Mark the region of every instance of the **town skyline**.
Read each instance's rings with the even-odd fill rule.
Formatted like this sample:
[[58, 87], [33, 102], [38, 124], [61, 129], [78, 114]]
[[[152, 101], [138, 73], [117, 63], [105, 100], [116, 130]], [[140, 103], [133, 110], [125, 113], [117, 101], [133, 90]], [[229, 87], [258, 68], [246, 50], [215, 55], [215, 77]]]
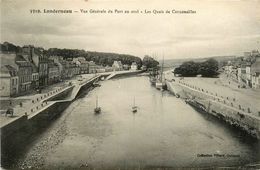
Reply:
[[143, 56], [137, 56], [130, 54], [123, 53], [111, 52], [100, 51], [96, 51], [81, 49], [77, 49], [63, 48], [59, 48], [55, 47], [45, 48], [41, 46], [36, 46], [33, 44], [24, 44], [20, 45], [10, 42], [5, 41], [0, 43], [1, 44], [7, 43], [8, 44], [12, 44], [18, 47], [18, 46], [21, 48], [25, 46], [33, 46], [36, 48], [43, 48], [44, 50], [55, 49], [59, 49], [76, 50], [83, 50], [86, 52], [95, 52], [100, 53], [113, 54], [124, 55], [128, 55], [140, 58], [141, 59], [142, 59], [146, 56], [147, 56], [151, 57], [157, 61], [161, 62], [164, 59], [166, 60], [164, 61], [181, 61], [196, 60], [212, 58], [221, 57], [221, 58], [230, 57], [244, 57], [245, 55], [245, 53], [250, 53], [256, 51], [258, 52], [259, 50], [254, 49], [250, 49], [247, 51], [243, 51], [241, 54], [237, 55], [217, 55], [201, 57], [196, 57], [196, 56], [185, 58], [168, 58], [165, 59], [164, 57], [164, 55], [162, 58], [155, 53], [154, 53], [151, 55], [146, 54]]
[[[226, 56], [235, 55], [242, 56], [244, 51], [259, 50], [260, 26], [259, 1], [231, 1], [227, 2], [221, 1], [210, 1], [204, 0], [202, 4], [197, 1], [175, 2], [168, 1], [167, 9], [164, 4], [158, 1], [152, 1], [148, 5], [145, 1], [139, 2], [135, 1], [113, 2], [97, 1], [99, 2], [79, 0], [72, 4], [70, 1], [55, 1], [51, 3], [48, 1], [39, 1], [31, 3], [26, 3], [26, 0], [9, 2], [7, 1], [1, 1], [2, 21], [1, 19], [2, 35], [2, 42], [7, 41], [21, 46], [30, 44], [46, 48], [56, 48], [83, 49], [87, 51], [94, 51], [136, 55], [143, 59], [144, 55], [157, 56], [159, 60], [163, 55], [165, 59], [200, 58], [215, 56]], [[134, 14], [130, 15], [116, 14], [111, 15], [103, 14], [31, 14], [29, 9], [74, 9], [72, 10], [89, 9], [138, 9], [143, 10], [150, 9], [164, 10], [168, 9], [191, 10], [197, 11], [195, 14], [177, 14], [173, 15], [157, 14]]]

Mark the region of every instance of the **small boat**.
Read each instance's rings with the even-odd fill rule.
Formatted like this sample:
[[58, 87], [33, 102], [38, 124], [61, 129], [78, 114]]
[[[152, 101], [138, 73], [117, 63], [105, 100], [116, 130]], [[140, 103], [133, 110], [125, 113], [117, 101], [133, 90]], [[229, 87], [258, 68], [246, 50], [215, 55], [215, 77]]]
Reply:
[[151, 85], [155, 85], [156, 83], [156, 78], [154, 77], [150, 77], [150, 79]]
[[157, 81], [155, 85], [156, 88], [160, 90], [161, 90], [163, 86], [162, 82], [158, 81]]
[[164, 60], [164, 55], [163, 58], [163, 62], [162, 62], [160, 74], [158, 75], [155, 85], [156, 89], [160, 90], [164, 90], [166, 85], [165, 81], [164, 72], [163, 74]]
[[137, 106], [133, 106], [132, 108], [132, 112], [135, 113], [137, 112]]
[[135, 106], [135, 97], [134, 99], [134, 103], [132, 107], [132, 112], [135, 113], [137, 112], [137, 108], [139, 107]]
[[98, 96], [96, 99], [96, 106], [94, 110], [95, 114], [97, 114], [101, 113], [101, 107], [98, 107]]
[[155, 86], [158, 74], [158, 72], [157, 68], [152, 68], [149, 73], [149, 76], [151, 85]]
[[97, 81], [93, 83], [93, 86], [96, 87], [100, 87], [101, 86]]

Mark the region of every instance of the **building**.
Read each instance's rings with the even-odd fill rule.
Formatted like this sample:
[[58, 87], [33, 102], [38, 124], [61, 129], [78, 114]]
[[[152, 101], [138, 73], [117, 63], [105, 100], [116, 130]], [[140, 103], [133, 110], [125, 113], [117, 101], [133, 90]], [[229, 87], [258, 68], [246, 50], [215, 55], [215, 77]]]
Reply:
[[95, 62], [91, 61], [89, 62], [88, 63], [89, 69], [89, 73], [93, 73], [91, 74], [96, 73], [97, 73], [97, 68], [98, 70], [101, 66], [96, 65]]
[[129, 70], [130, 66], [128, 64], [124, 64], [123, 67], [124, 70]]
[[252, 75], [252, 88], [259, 89], [260, 87], [260, 72], [254, 72]]
[[114, 71], [119, 71], [123, 70], [123, 66], [121, 62], [122, 61], [114, 61], [113, 65], [112, 66]]
[[1, 85], [0, 86], [0, 96], [3, 97], [12, 97], [18, 95], [19, 80], [18, 77], [17, 70], [13, 67], [9, 65], [1, 65], [0, 72]]
[[80, 68], [77, 64], [72, 61], [69, 61], [69, 69], [71, 76], [72, 77], [76, 75], [79, 75], [80, 73]]
[[42, 48], [35, 48], [35, 47], [31, 45], [26, 45], [28, 46], [23, 46], [22, 53], [22, 54], [27, 60], [31, 62], [37, 67], [39, 75], [39, 86], [46, 86], [48, 83], [48, 57], [43, 54], [44, 49]]
[[105, 68], [105, 72], [112, 72], [113, 71], [113, 67], [111, 67], [107, 65]]
[[49, 85], [52, 84], [56, 83], [60, 81], [60, 77], [61, 77], [59, 68], [58, 64], [54, 63], [54, 61], [53, 60], [49, 60], [48, 67], [48, 83]]
[[258, 50], [252, 50], [251, 55], [254, 57], [259, 56], [260, 54]]
[[79, 66], [80, 70], [80, 74], [88, 74], [89, 70], [89, 64], [85, 59], [84, 57], [79, 57], [77, 58], [73, 58], [73, 61]]
[[147, 70], [147, 66], [146, 65], [142, 65], [141, 70], [146, 71]]
[[62, 57], [58, 56], [52, 56], [49, 58], [53, 60], [53, 61], [59, 69], [60, 81], [62, 81], [64, 77], [63, 72], [65, 71], [64, 68], [63, 63], [62, 65], [63, 60]]
[[106, 69], [104, 68], [98, 68], [97, 70], [96, 68], [96, 73], [102, 73], [106, 72]]
[[9, 65], [17, 71], [18, 79], [18, 95], [23, 94], [30, 91], [31, 90], [32, 72], [32, 67], [31, 63], [26, 60], [22, 55], [9, 53], [7, 54], [1, 53], [1, 66]]
[[31, 62], [32, 68], [32, 84], [31, 84], [33, 89], [38, 89], [39, 87], [39, 75], [37, 67], [32, 63]]
[[251, 52], [244, 52], [244, 57], [247, 58], [251, 56]]
[[260, 88], [260, 57], [257, 57], [255, 62], [251, 65], [251, 76], [252, 84], [252, 88]]
[[237, 78], [238, 82], [242, 84], [242, 83], [246, 83], [246, 67], [242, 65], [243, 66], [240, 66], [237, 70]]
[[137, 70], [138, 68], [137, 64], [135, 63], [137, 62], [133, 62], [131, 66], [131, 70]]
[[61, 79], [63, 80], [71, 77], [70, 71], [69, 68], [69, 62], [65, 60], [64, 60], [60, 57], [59, 56], [58, 63], [60, 63], [60, 64], [62, 68], [61, 75]]
[[245, 69], [246, 69], [246, 77], [245, 81], [246, 79], [246, 84], [250, 87], [252, 87], [251, 76], [251, 66], [249, 65], [247, 65]]
[[15, 61], [19, 68], [18, 70], [19, 84], [19, 94], [24, 94], [30, 91], [32, 87], [31, 88], [32, 78], [32, 64], [27, 61], [26, 61], [22, 55], [17, 55], [16, 59]]

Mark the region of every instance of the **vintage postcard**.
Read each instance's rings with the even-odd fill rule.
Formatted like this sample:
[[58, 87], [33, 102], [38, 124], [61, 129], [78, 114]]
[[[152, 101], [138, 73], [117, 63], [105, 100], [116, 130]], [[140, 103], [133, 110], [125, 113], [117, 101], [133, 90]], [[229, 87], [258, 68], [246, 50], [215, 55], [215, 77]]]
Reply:
[[0, 0], [1, 17], [0, 23], [0, 95], [1, 169], [99, 169], [117, 170], [184, 169], [260, 169], [260, 0], [254, 0], [45, 0]]

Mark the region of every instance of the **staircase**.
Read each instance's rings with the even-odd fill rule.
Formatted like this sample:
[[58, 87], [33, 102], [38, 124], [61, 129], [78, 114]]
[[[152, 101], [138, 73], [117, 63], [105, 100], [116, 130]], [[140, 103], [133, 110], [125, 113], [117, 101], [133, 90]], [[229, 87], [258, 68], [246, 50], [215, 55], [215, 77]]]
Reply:
[[113, 73], [109, 75], [106, 79], [107, 80], [108, 80], [115, 76], [116, 74], [117, 73]]

